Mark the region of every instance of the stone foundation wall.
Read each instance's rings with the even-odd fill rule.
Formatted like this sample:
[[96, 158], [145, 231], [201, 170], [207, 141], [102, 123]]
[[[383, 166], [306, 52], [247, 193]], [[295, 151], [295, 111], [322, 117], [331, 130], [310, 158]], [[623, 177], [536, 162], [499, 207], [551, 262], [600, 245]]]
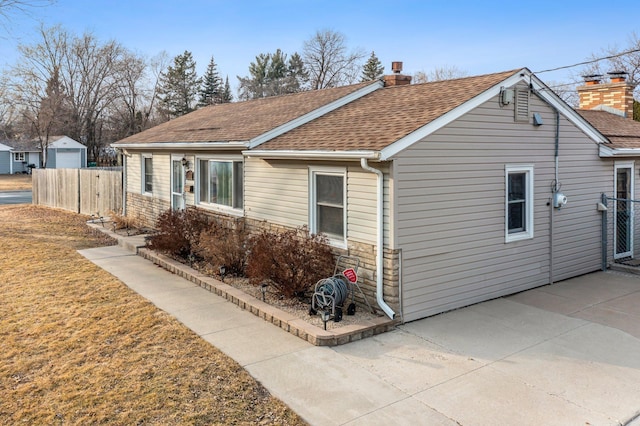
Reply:
[[140, 194], [128, 192], [126, 198], [126, 217], [136, 218], [142, 227], [154, 228], [158, 217], [167, 210], [171, 208], [170, 202], [166, 200]]

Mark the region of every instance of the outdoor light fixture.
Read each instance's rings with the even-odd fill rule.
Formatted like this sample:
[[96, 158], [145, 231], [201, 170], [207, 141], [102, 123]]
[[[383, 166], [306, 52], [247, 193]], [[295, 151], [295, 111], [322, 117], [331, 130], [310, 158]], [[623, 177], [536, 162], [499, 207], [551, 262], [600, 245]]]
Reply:
[[269, 284], [264, 283], [261, 285], [262, 299], [264, 303], [266, 300], [266, 292], [268, 285]]
[[226, 266], [222, 265], [219, 268], [219, 273], [222, 281], [224, 281], [224, 278], [226, 274]]
[[181, 161], [182, 165], [186, 168], [188, 168], [189, 164], [189, 161], [185, 158], [187, 157], [183, 157]]
[[324, 330], [328, 329], [327, 328], [327, 322], [329, 321], [330, 317], [330, 313], [327, 311], [323, 311], [320, 313], [321, 317], [321, 318], [324, 324]]

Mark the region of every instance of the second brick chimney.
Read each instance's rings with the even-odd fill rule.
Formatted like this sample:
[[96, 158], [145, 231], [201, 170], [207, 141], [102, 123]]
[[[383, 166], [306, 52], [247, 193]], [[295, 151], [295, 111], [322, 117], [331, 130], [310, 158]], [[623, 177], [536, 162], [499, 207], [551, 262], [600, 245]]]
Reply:
[[602, 83], [603, 75], [595, 75], [585, 76], [585, 86], [576, 87], [579, 95], [579, 109], [598, 109], [604, 107], [609, 107], [618, 110], [625, 117], [633, 119], [633, 91], [634, 87], [631, 83], [627, 81], [627, 74], [623, 72], [610, 72], [608, 74], [610, 81], [607, 83]]
[[393, 86], [406, 85], [410, 84], [412, 77], [401, 74], [402, 70], [403, 62], [392, 62], [392, 68], [393, 74], [384, 76], [384, 83], [385, 87]]

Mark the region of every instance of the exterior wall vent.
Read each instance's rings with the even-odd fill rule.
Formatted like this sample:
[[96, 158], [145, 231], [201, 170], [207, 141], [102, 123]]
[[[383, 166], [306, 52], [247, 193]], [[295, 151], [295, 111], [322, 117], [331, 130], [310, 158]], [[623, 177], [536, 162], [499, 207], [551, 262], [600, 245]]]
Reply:
[[530, 94], [528, 88], [517, 88], [515, 92], [515, 99], [514, 118], [516, 122], [529, 122], [529, 108]]

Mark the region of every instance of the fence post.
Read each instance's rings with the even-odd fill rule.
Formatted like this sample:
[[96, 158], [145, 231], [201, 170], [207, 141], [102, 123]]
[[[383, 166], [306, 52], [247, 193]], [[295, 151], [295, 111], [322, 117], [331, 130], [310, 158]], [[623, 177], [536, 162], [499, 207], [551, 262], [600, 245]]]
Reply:
[[607, 198], [605, 193], [601, 193], [601, 201], [605, 208], [602, 212], [602, 266], [601, 264], [602, 271], [606, 271], [607, 267], [608, 243], [608, 226], [607, 217], [608, 213]]

